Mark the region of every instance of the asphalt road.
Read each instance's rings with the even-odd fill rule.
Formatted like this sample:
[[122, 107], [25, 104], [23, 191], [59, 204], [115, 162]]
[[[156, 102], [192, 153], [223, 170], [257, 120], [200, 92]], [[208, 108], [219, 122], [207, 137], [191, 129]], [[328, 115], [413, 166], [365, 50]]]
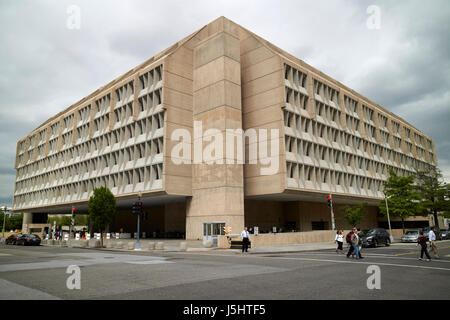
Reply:
[[[357, 261], [336, 253], [332, 250], [278, 254], [246, 254], [217, 251], [200, 253], [184, 252], [175, 253], [131, 252], [127, 253], [77, 248], [0, 246], [0, 299], [202, 299], [247, 299], [251, 300], [268, 299], [428, 299], [435, 300], [450, 299], [450, 241], [438, 242], [441, 259], [429, 262], [417, 260], [417, 250], [414, 244], [396, 244], [389, 247], [368, 248], [363, 250], [364, 259]], [[66, 269], [72, 265], [78, 266], [80, 271], [80, 289], [68, 289], [68, 278], [75, 276]], [[378, 266], [380, 288], [368, 289], [368, 277], [374, 279], [373, 266]]]

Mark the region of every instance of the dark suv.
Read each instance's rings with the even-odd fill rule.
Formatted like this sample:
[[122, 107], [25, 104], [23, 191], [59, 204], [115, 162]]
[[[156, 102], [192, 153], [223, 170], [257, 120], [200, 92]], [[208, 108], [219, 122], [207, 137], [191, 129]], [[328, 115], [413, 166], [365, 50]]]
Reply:
[[391, 245], [390, 244], [390, 236], [388, 232], [384, 229], [382, 228], [377, 228], [368, 230], [361, 231], [359, 235], [361, 239], [363, 247], [376, 247], [379, 245], [383, 244], [387, 246]]

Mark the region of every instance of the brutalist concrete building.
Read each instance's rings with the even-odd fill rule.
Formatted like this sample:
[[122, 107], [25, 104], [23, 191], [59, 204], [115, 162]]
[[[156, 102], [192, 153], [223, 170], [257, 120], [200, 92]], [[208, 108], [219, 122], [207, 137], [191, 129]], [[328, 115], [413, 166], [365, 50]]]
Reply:
[[360, 202], [369, 203], [368, 213], [362, 227], [376, 227], [380, 221], [377, 206], [383, 196], [383, 184], [391, 167], [403, 176], [437, 164], [434, 141], [399, 117], [302, 61], [224, 17], [221, 17], [67, 108], [44, 123], [18, 142], [15, 167], [17, 171], [13, 210], [26, 212], [23, 222], [30, 226], [46, 222], [47, 214], [70, 213], [73, 206], [80, 212], [87, 213], [87, 201], [97, 186], [107, 186], [117, 198], [118, 211], [110, 230], [136, 231], [136, 217], [131, 214], [131, 207], [140, 192], [149, 219], [142, 223], [143, 231], [152, 234], [200, 239], [205, 235], [221, 234], [223, 226], [231, 226], [233, 233], [239, 233], [243, 226], [258, 226], [261, 233], [276, 228], [282, 231], [306, 231], [331, 228], [330, 211], [327, 207], [327, 196], [332, 193], [337, 227], [346, 228], [338, 206]]

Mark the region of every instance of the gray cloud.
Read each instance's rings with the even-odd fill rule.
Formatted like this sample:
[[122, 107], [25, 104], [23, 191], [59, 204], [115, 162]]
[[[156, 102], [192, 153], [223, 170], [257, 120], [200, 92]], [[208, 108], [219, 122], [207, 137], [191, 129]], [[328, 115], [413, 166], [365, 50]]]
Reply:
[[[428, 3], [421, 1], [302, 1], [294, 0], [278, 2], [257, 0], [247, 1], [220, 0], [216, 1], [187, 1], [172, 0], [161, 2], [139, 0], [133, 1], [43, 0], [38, 2], [30, 0], [21, 2], [4, 0], [0, 2], [0, 135], [0, 204], [10, 204], [14, 187], [14, 160], [17, 141], [50, 117], [216, 18], [223, 15], [298, 57], [397, 114], [433, 138], [436, 143], [440, 167], [450, 181], [450, 148], [448, 140], [450, 113], [450, 48], [448, 22], [450, 4], [445, 0]], [[67, 7], [74, 4], [81, 8], [81, 30], [66, 29]], [[381, 12], [381, 30], [369, 30], [366, 26], [368, 5], [379, 5]]]

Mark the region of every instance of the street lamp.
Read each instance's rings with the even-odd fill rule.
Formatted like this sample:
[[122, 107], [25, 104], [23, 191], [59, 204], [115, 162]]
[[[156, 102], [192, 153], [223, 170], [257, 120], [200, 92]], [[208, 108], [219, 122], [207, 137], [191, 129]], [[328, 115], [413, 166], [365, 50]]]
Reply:
[[328, 207], [330, 208], [331, 212], [331, 217], [332, 229], [334, 232], [335, 228], [335, 222], [333, 208], [332, 196], [333, 195], [329, 194], [327, 200], [328, 198]]
[[393, 240], [392, 231], [390, 221], [389, 211], [387, 197], [386, 191], [384, 191], [385, 199], [387, 214], [388, 223], [390, 234], [390, 241], [392, 244]]
[[[135, 245], [135, 249], [133, 250], [141, 250], [140, 243], [140, 219], [141, 213], [139, 210], [139, 213], [137, 215], [137, 240]], [[140, 191], [138, 194], [139, 199], [139, 203], [141, 203], [141, 198], [142, 194]]]
[[3, 240], [4, 238], [5, 228], [6, 212], [7, 207], [5, 205], [3, 208], [2, 206], [4, 218], [3, 222], [2, 235]]

